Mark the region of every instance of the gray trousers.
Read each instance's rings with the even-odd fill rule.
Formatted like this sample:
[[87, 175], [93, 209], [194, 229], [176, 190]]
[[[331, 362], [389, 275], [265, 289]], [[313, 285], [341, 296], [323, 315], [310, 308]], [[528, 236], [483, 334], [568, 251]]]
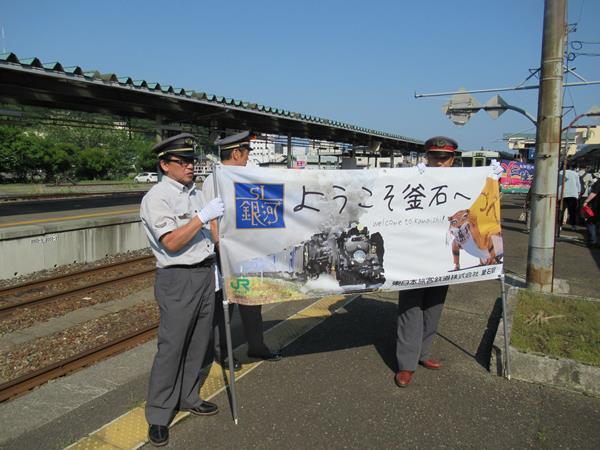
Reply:
[[448, 289], [448, 285], [402, 291], [399, 292], [397, 331], [397, 341], [396, 354], [398, 366], [398, 370], [416, 370], [418, 362], [429, 358], [429, 350], [437, 329]]
[[202, 402], [199, 396], [202, 364], [211, 338], [214, 304], [214, 275], [212, 266], [204, 268], [170, 268], [157, 270], [155, 284], [155, 296], [160, 309], [160, 322], [158, 336], [158, 349], [151, 371], [148, 395], [145, 411], [146, 418], [149, 424], [158, 425], [168, 425], [179, 410], [196, 407]]
[[[262, 305], [242, 305], [238, 304], [238, 307], [244, 330], [244, 334], [248, 343], [248, 352], [255, 354], [264, 354], [270, 351], [264, 342], [263, 330]], [[223, 304], [223, 291], [220, 290], [215, 293], [215, 310], [214, 321], [215, 345], [215, 358], [218, 360], [224, 359], [227, 354], [226, 337]], [[234, 310], [234, 304], [228, 304], [230, 321]]]

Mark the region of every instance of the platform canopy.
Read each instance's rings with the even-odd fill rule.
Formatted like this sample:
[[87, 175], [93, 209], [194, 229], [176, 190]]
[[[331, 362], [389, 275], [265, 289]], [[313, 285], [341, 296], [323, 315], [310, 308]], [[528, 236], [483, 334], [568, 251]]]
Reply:
[[597, 167], [600, 166], [600, 144], [588, 144], [582, 146], [580, 150], [575, 153], [570, 159], [571, 162], [577, 164], [581, 166], [588, 165]]
[[157, 120], [161, 123], [186, 123], [224, 130], [252, 129], [257, 132], [331, 141], [375, 148], [409, 151], [423, 151], [423, 142], [419, 140], [322, 118], [253, 103], [147, 81], [119, 76], [113, 73], [103, 74], [96, 71], [86, 71], [78, 66], [66, 66], [58, 62], [43, 63], [37, 58], [20, 59], [13, 53], [0, 54], [0, 102], [51, 108], [55, 108]]

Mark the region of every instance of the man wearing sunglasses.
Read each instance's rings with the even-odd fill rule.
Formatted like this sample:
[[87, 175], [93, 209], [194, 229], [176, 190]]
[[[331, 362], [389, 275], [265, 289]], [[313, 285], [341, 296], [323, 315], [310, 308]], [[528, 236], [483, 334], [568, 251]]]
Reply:
[[[418, 364], [428, 369], [437, 370], [443, 366], [440, 362], [430, 357], [429, 350], [437, 329], [448, 290], [448, 285], [408, 290], [399, 292], [399, 300], [397, 330], [397, 343], [396, 354], [399, 371], [395, 374], [395, 381], [398, 387], [407, 387], [410, 383]], [[427, 158], [427, 167], [452, 167], [455, 153], [458, 145], [454, 140], [440, 135], [427, 140], [424, 145]]]
[[193, 182], [194, 163], [196, 159], [194, 135], [183, 133], [160, 142], [153, 149], [159, 159], [159, 169], [164, 177], [144, 196], [141, 206], [141, 219], [156, 260], [155, 298], [160, 308], [160, 321], [158, 335], [158, 348], [151, 371], [145, 414], [149, 425], [149, 441], [156, 446], [162, 446], [168, 443], [168, 426], [178, 411], [188, 411], [193, 414], [203, 416], [218, 413], [218, 405], [199, 399], [201, 369], [211, 338], [214, 309], [214, 249], [210, 233], [210, 221], [223, 215], [223, 202], [218, 197], [207, 203]]
[[[251, 358], [260, 359], [273, 362], [278, 361], [282, 358], [280, 353], [271, 351], [264, 342], [261, 305], [243, 305], [238, 306], [246, 339], [248, 343], [247, 355]], [[250, 143], [256, 136], [250, 131], [245, 131], [237, 134], [216, 140], [215, 143], [219, 148], [222, 165], [245, 167], [247, 163], [251, 149]], [[215, 350], [217, 360], [223, 364], [225, 360], [226, 348], [224, 314], [222, 303], [223, 294], [221, 289], [216, 294], [215, 319]], [[211, 174], [205, 181], [203, 185], [203, 193], [206, 199], [214, 198], [214, 182]], [[212, 233], [218, 249], [218, 237], [215, 220], [212, 225]], [[234, 358], [234, 370], [241, 370], [241, 364]], [[231, 318], [234, 304], [229, 304], [229, 314]]]

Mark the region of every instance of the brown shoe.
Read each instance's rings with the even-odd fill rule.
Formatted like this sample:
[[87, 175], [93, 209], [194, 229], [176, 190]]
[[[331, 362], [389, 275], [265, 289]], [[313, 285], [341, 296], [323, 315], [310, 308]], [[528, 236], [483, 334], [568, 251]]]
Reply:
[[402, 387], [402, 388], [406, 387], [410, 384], [412, 376], [414, 372], [412, 371], [407, 370], [403, 370], [398, 372], [395, 376], [395, 381], [398, 387]]
[[434, 359], [427, 359], [425, 360], [419, 361], [419, 364], [428, 369], [435, 370], [441, 369], [442, 365], [440, 362]]

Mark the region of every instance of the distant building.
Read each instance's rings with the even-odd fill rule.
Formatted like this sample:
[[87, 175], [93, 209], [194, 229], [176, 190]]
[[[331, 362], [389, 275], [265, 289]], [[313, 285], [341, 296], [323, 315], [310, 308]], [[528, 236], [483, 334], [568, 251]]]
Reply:
[[[291, 150], [292, 162], [291, 167], [295, 168], [318, 169], [338, 169], [342, 167], [342, 161], [347, 166], [348, 160], [352, 158], [352, 154], [356, 153], [351, 166], [359, 169], [368, 168], [403, 167], [415, 165], [419, 162], [424, 161], [424, 153], [412, 152], [405, 155], [397, 150], [392, 158], [388, 152], [360, 147], [354, 148], [351, 144], [301, 138], [293, 138]], [[249, 165], [264, 167], [287, 167], [288, 147], [288, 136], [265, 134], [250, 142], [252, 149], [249, 156]]]
[[[349, 151], [353, 147], [349, 144], [345, 144], [319, 140], [315, 140], [300, 138], [292, 138], [291, 154], [294, 161], [292, 166], [309, 166], [318, 168], [320, 159], [321, 164], [329, 167], [337, 166], [337, 157], [342, 155], [344, 151]], [[282, 166], [287, 166], [288, 141], [286, 136], [272, 135], [261, 135], [259, 138], [251, 142], [252, 151], [249, 157], [249, 163], [265, 167]]]
[[589, 145], [595, 145], [600, 144], [600, 126], [586, 126], [584, 127], [577, 127], [575, 130], [575, 137], [574, 142], [570, 144], [569, 151], [569, 156], [570, 156], [581, 150], [584, 146]]
[[[581, 167], [590, 167], [596, 170], [600, 167], [600, 126], [588, 126], [584, 127], [576, 127], [575, 136], [574, 150], [572, 158], [573, 163]], [[570, 154], [573, 150], [571, 147], [569, 150]]]
[[519, 159], [522, 163], [534, 160], [536, 136], [537, 135], [529, 133], [522, 133], [518, 134], [510, 133], [511, 134], [506, 134], [502, 137], [507, 141], [508, 148], [519, 153]]
[[[523, 162], [534, 162], [535, 158], [536, 145], [536, 135], [533, 133], [511, 133], [503, 135], [504, 140], [507, 141], [508, 147], [511, 150], [519, 151], [519, 159]], [[574, 133], [568, 133], [563, 136], [563, 146], [568, 145], [568, 155], [570, 156], [575, 153], [575, 147], [572, 146], [575, 144], [576, 134]]]
[[283, 157], [283, 153], [280, 145], [273, 141], [259, 139], [261, 140], [255, 140], [250, 143], [252, 150], [249, 157], [249, 162], [253, 163], [256, 165], [260, 165], [264, 163], [271, 162], [281, 161]]

